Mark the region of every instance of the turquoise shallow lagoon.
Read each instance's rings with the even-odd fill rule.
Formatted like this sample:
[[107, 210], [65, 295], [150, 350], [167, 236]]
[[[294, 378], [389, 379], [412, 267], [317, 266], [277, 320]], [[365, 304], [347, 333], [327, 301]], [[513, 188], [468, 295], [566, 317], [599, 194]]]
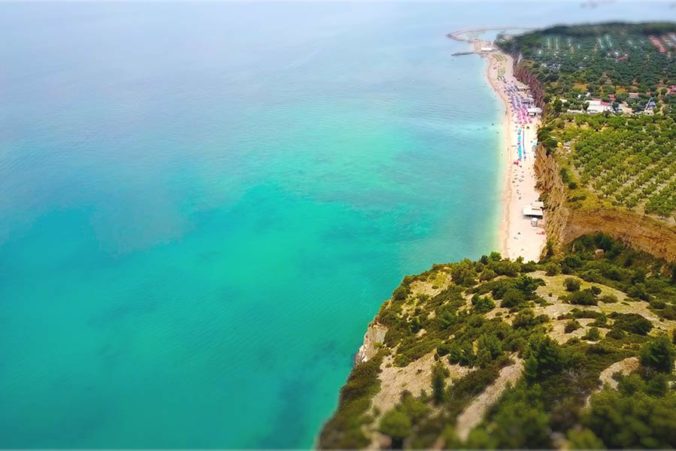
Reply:
[[[443, 35], [460, 26], [515, 25], [515, 9], [497, 4], [487, 19], [485, 5], [372, 3], [368, 4], [151, 4], [20, 4], [0, 4], [0, 199], [0, 447], [308, 447], [333, 409], [365, 327], [403, 275], [424, 270], [433, 263], [480, 255], [496, 249], [500, 177], [498, 153], [500, 107], [483, 80], [481, 59], [449, 55], [464, 48]], [[605, 17], [603, 10], [582, 13], [559, 4], [542, 8], [558, 17]], [[552, 22], [530, 9], [517, 19], [534, 25]], [[645, 9], [627, 5], [617, 13], [637, 18]], [[659, 16], [668, 10], [657, 4], [644, 15]]]

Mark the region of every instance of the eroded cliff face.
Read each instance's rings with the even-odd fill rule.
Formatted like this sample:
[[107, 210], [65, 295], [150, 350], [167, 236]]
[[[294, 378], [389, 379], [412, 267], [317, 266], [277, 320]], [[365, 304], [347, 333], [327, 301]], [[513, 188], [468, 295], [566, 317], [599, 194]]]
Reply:
[[542, 197], [545, 203], [546, 209], [546, 215], [545, 228], [550, 246], [552, 246], [554, 251], [559, 252], [564, 242], [563, 238], [569, 218], [569, 210], [566, 206], [566, 195], [565, 188], [559, 174], [558, 164], [553, 156], [548, 156], [543, 146], [539, 145], [536, 150], [536, 157], [534, 166], [537, 180], [537, 187], [542, 193]]
[[553, 156], [548, 156], [543, 148], [539, 146], [536, 153], [535, 169], [539, 188], [543, 193], [547, 213], [545, 226], [548, 238], [555, 252], [559, 252], [564, 245], [583, 235], [598, 232], [603, 232], [635, 248], [665, 259], [670, 262], [676, 261], [676, 228], [647, 216], [624, 210], [607, 208], [585, 209], [572, 208], [566, 205], [567, 193], [559, 174], [559, 166]]
[[[543, 146], [537, 146], [535, 168], [539, 188], [542, 192], [546, 207], [546, 227], [547, 236], [553, 251], [559, 252], [564, 245], [583, 235], [596, 232], [603, 232], [635, 248], [672, 262], [676, 261], [676, 228], [648, 216], [624, 210], [607, 208], [587, 209], [572, 208], [566, 204], [567, 191], [560, 177], [560, 167], [553, 155], [547, 155]], [[529, 85], [537, 105], [544, 109], [544, 94], [541, 84], [523, 63], [515, 63], [514, 72], [520, 81]]]
[[520, 59], [518, 55], [513, 55], [514, 65], [513, 70], [516, 78], [523, 83], [528, 85], [536, 105], [544, 110], [545, 103], [544, 102], [544, 90], [541, 84], [534, 74], [532, 74], [525, 63]]
[[592, 232], [601, 231], [626, 243], [635, 248], [672, 262], [676, 261], [676, 229], [652, 218], [625, 211], [608, 209], [580, 210], [571, 209], [565, 225], [562, 229], [561, 242], [565, 244], [582, 235]]
[[377, 354], [379, 347], [383, 342], [385, 335], [387, 332], [387, 328], [374, 320], [368, 327], [363, 339], [363, 343], [355, 356], [355, 364], [359, 364], [367, 362]]

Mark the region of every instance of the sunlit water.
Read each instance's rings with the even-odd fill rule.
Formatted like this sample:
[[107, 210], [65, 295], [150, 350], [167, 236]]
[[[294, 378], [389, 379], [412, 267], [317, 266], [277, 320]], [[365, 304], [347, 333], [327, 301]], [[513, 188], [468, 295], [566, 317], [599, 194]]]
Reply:
[[9, 447], [308, 447], [333, 409], [366, 325], [404, 274], [420, 271], [437, 262], [477, 256], [495, 249], [500, 179], [498, 151], [500, 107], [484, 81], [481, 59], [449, 56], [465, 47], [444, 37], [446, 32], [462, 27], [497, 25], [540, 25], [563, 20], [658, 17], [673, 13], [666, 4], [581, 10], [577, 5], [339, 4], [18, 4], [0, 3], [0, 367], [0, 446]]

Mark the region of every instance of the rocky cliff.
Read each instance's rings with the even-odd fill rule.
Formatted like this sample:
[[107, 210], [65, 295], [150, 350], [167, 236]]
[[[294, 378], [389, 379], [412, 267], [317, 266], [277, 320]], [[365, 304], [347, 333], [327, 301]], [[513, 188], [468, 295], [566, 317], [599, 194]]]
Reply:
[[[536, 264], [502, 259], [496, 254], [473, 261], [439, 265], [420, 275], [406, 277], [369, 326], [353, 369], [341, 392], [338, 409], [321, 431], [317, 447], [327, 449], [366, 448], [370, 449], [527, 448], [611, 447], [623, 427], [603, 421], [608, 397], [627, 396], [617, 403], [633, 402], [612, 376], [615, 372], [630, 377], [645, 377], [648, 384], [652, 376], [642, 356], [641, 346], [652, 346], [651, 337], [669, 333], [676, 327], [676, 297], [668, 265], [600, 234], [580, 238], [557, 255]], [[667, 393], [659, 402], [676, 408], [676, 396]], [[657, 443], [668, 443], [669, 431], [656, 431]], [[658, 420], [676, 429], [676, 415]], [[585, 429], [585, 442], [576, 434]], [[642, 385], [632, 378], [634, 390]], [[665, 338], [659, 338], [659, 346], [665, 346]], [[642, 417], [626, 421], [647, 421]]]

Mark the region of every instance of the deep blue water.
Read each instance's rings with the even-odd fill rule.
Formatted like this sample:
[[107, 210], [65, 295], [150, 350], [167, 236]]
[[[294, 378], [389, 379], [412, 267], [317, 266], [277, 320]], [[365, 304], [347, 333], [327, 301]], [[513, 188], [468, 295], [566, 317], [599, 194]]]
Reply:
[[555, 22], [607, 18], [663, 18], [674, 12], [665, 4], [583, 9], [574, 4], [457, 4], [177, 3], [23, 4], [1, 3], [0, 8], [0, 294], [0, 447], [308, 447], [333, 409], [366, 325], [404, 274], [418, 272], [437, 262], [477, 256], [495, 249], [500, 177], [498, 153], [500, 107], [484, 81], [482, 61], [475, 57], [449, 57], [464, 47], [443, 37], [457, 28], [497, 25], [543, 25]]

